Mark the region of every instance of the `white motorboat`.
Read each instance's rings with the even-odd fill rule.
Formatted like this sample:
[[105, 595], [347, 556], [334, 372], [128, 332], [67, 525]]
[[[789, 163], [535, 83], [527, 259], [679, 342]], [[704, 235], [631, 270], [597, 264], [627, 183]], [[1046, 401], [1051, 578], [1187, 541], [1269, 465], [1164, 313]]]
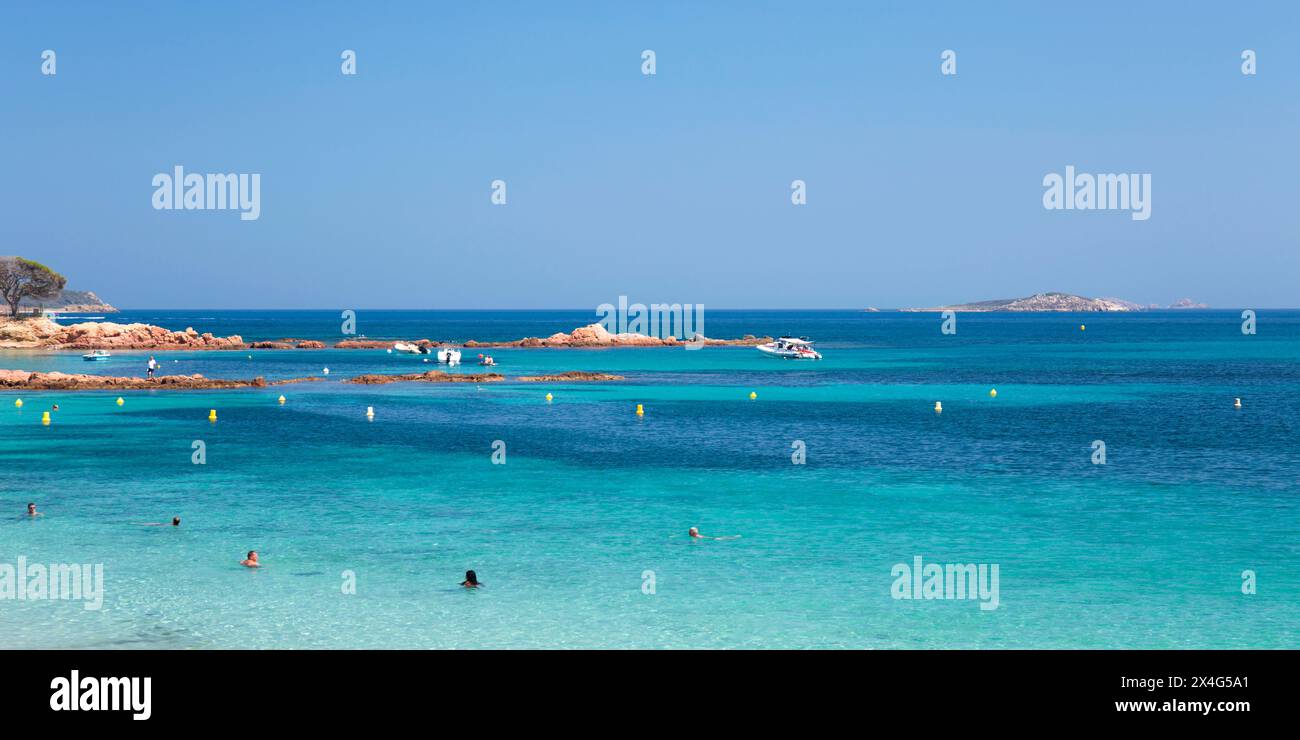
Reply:
[[81, 356], [84, 361], [101, 361], [109, 359], [112, 355], [110, 353], [104, 350], [94, 350]]
[[423, 354], [422, 348], [415, 344], [404, 342], [397, 342], [392, 346], [393, 351], [408, 354]]
[[811, 341], [806, 338], [787, 337], [783, 336], [767, 344], [757, 345], [758, 350], [770, 356], [786, 359], [809, 359], [818, 360], [822, 359], [822, 355], [815, 350]]
[[462, 354], [459, 349], [450, 347], [438, 348], [437, 355], [437, 361], [452, 366], [460, 364]]

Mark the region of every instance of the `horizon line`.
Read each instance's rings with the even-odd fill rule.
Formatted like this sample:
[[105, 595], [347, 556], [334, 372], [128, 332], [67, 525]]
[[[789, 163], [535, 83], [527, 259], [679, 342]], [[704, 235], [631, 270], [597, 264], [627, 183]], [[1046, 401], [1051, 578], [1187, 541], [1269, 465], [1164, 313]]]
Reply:
[[[1231, 306], [1191, 308], [1159, 307], [1151, 308], [1145, 307], [1124, 311], [1067, 311], [1045, 310], [1038, 311], [974, 310], [960, 310], [943, 306], [873, 307], [760, 307], [716, 308], [707, 310], [732, 312], [751, 311], [796, 311], [881, 313], [894, 312], [921, 312], [953, 310], [959, 313], [1063, 313], [1108, 314], [1146, 313], [1166, 311], [1182, 312], [1256, 310], [1300, 310], [1300, 306], [1244, 306]], [[161, 310], [196, 311], [368, 311], [462, 311], [466, 312], [523, 311], [554, 311], [575, 312], [590, 311], [595, 315], [599, 315], [589, 307], [496, 307], [486, 308], [380, 307], [348, 308], [309, 306], [288, 308], [256, 307], [248, 308], [203, 306], [197, 307], [165, 306], [147, 306], [127, 307], [113, 306], [117, 312]], [[78, 313], [92, 314], [96, 311], [78, 311]]]

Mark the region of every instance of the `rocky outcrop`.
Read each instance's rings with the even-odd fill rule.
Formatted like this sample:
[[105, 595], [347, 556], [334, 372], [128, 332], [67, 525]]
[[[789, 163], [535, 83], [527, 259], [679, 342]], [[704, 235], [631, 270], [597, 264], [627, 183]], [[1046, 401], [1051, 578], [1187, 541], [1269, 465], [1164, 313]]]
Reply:
[[139, 377], [107, 376], [53, 372], [47, 373], [0, 369], [0, 390], [200, 390], [258, 388], [321, 381], [325, 378], [313, 376], [280, 380], [269, 382], [260, 376], [250, 379], [211, 379], [199, 374], [162, 376], [149, 379]]
[[42, 348], [46, 340], [56, 332], [59, 327], [54, 322], [43, 319], [31, 319], [27, 320], [0, 318], [0, 348]]
[[261, 377], [245, 380], [232, 380], [210, 379], [200, 375], [159, 376], [152, 380], [136, 377], [120, 377], [77, 374], [31, 372], [19, 370], [0, 370], [0, 389], [51, 390], [142, 390], [165, 389], [206, 389], [257, 388], [265, 387], [269, 384]]
[[248, 349], [276, 349], [274, 350], [291, 349], [295, 346], [292, 343], [280, 341], [259, 341], [248, 344]]
[[1203, 309], [1208, 308], [1208, 305], [1204, 303], [1196, 302], [1189, 298], [1183, 298], [1170, 304], [1169, 308], [1174, 309]]
[[597, 372], [579, 371], [569, 371], [564, 373], [535, 376], [521, 376], [516, 379], [522, 382], [592, 382], [625, 380], [623, 376]]
[[260, 341], [249, 343], [246, 348], [253, 349], [273, 349], [277, 350], [294, 349], [322, 349], [327, 346], [322, 342], [313, 340], [284, 339], [276, 341]]
[[391, 375], [387, 374], [366, 374], [354, 377], [343, 382], [368, 385], [400, 382], [464, 383], [500, 382], [505, 379], [503, 375], [496, 373], [462, 374], [452, 374], [438, 370], [422, 373], [415, 373]]
[[[559, 332], [545, 338], [527, 337], [519, 340], [504, 342], [479, 342], [471, 340], [463, 345], [467, 348], [492, 347], [564, 347], [571, 348], [594, 347], [643, 347], [678, 346], [688, 342], [674, 337], [659, 338], [637, 333], [612, 333], [597, 323], [575, 329], [569, 333]], [[744, 338], [730, 340], [701, 338], [705, 345], [756, 345], [771, 341], [770, 337], [759, 338], [747, 334]]]
[[86, 322], [63, 326], [49, 319], [40, 318], [24, 320], [11, 320], [0, 323], [0, 348], [85, 349], [144, 349], [173, 350], [242, 349], [246, 347], [241, 336], [217, 337], [210, 333], [198, 333], [192, 327], [182, 331], [173, 331], [143, 323], [119, 324], [108, 322]]
[[[322, 349], [328, 346], [322, 341], [296, 339], [262, 340], [246, 344], [241, 336], [217, 337], [210, 333], [198, 333], [192, 327], [182, 331], [173, 331], [156, 326], [138, 323], [86, 322], [64, 326], [45, 318], [15, 320], [0, 319], [0, 349], [58, 349], [71, 350], [110, 349], [133, 350]], [[590, 324], [567, 333], [559, 332], [545, 338], [529, 337], [511, 341], [481, 342], [472, 340], [460, 345], [467, 349], [500, 347], [547, 348], [638, 347], [673, 347], [691, 343], [674, 337], [658, 338], [636, 333], [611, 333], [599, 324]], [[738, 339], [713, 339], [701, 337], [695, 341], [707, 346], [749, 346], [770, 342], [771, 338], [747, 335]], [[347, 339], [332, 345], [338, 349], [392, 349], [394, 340]], [[408, 343], [424, 348], [457, 345], [420, 338]]]
[[1015, 299], [1003, 299], [938, 307], [901, 309], [905, 311], [950, 311], [973, 312], [1121, 312], [1140, 310], [1137, 304], [1113, 299], [1090, 298], [1064, 293], [1053, 292], [1036, 294], [1028, 297]]
[[287, 385], [308, 382], [322, 382], [328, 379], [327, 378], [316, 376], [307, 376], [304, 377], [285, 379], [268, 382], [267, 385], [272, 386]]

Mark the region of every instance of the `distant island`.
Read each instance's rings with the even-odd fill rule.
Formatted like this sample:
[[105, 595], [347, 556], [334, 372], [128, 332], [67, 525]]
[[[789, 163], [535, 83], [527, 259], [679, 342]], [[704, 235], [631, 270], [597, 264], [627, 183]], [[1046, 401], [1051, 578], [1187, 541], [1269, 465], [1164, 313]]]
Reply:
[[[958, 311], [965, 312], [1130, 312], [1162, 308], [1155, 304], [1144, 305], [1116, 298], [1091, 298], [1060, 292], [1037, 293], [1023, 298], [1001, 299], [926, 308], [904, 308], [899, 311], [914, 312]], [[1190, 299], [1184, 298], [1169, 306], [1169, 308], [1207, 308], [1205, 304], [1194, 302]]]

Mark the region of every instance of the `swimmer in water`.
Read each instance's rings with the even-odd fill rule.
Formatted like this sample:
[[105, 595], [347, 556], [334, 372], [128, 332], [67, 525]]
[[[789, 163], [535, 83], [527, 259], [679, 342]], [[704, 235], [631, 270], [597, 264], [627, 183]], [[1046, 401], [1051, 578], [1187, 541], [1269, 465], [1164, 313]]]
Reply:
[[31, 518], [43, 516], [43, 514], [37, 511], [36, 503], [28, 503], [27, 508], [26, 516]]
[[[168, 526], [164, 523], [145, 522], [143, 523], [138, 523], [142, 526]], [[181, 521], [180, 517], [173, 517], [171, 522], [171, 526], [176, 527], [180, 526]]]
[[702, 535], [699, 531], [697, 527], [690, 527], [688, 531], [689, 538], [700, 540], [713, 540], [718, 541], [725, 540], [738, 539], [741, 535], [735, 535], [715, 537]]
[[258, 557], [257, 551], [249, 551], [245, 560], [241, 561], [240, 564], [246, 567], [253, 568], [260, 567], [260, 563]]
[[467, 588], [476, 588], [484, 585], [478, 582], [476, 574], [474, 570], [467, 570], [465, 576], [465, 580], [460, 585]]

